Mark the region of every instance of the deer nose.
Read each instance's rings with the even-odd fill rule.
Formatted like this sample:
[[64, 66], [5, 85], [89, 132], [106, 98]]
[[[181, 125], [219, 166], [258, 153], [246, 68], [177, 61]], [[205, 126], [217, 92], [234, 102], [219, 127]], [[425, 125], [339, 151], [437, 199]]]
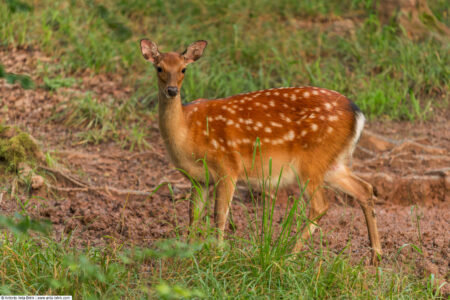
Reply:
[[172, 97], [175, 97], [178, 93], [178, 88], [175, 86], [171, 86], [167, 87], [167, 94]]

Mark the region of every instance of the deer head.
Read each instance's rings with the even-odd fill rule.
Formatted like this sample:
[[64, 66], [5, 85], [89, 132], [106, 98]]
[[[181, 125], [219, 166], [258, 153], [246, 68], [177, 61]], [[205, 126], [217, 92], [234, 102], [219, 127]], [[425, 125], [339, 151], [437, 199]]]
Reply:
[[199, 59], [202, 55], [207, 45], [207, 41], [201, 40], [197, 41], [188, 46], [186, 50], [181, 53], [173, 52], [162, 53], [158, 49], [157, 44], [147, 39], [142, 39], [140, 43], [142, 53], [145, 59], [151, 62], [154, 66], [157, 73], [159, 91], [168, 99], [176, 97], [179, 94], [186, 70], [187, 65]]

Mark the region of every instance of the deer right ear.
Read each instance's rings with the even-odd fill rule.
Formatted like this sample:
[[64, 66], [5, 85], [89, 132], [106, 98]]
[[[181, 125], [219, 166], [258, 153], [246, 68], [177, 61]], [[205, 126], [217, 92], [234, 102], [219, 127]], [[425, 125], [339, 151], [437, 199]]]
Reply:
[[148, 60], [154, 64], [160, 59], [161, 55], [161, 54], [158, 49], [156, 43], [153, 42], [147, 39], [143, 39], [140, 41], [141, 51], [145, 59]]

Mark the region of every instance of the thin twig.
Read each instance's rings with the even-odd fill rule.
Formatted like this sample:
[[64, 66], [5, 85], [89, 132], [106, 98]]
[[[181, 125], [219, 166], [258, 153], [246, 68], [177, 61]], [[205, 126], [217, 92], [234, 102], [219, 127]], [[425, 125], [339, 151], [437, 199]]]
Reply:
[[[161, 182], [153, 188], [151, 192], [145, 191], [126, 189], [120, 189], [109, 186], [98, 187], [98, 186], [74, 187], [60, 187], [47, 183], [47, 187], [53, 190], [64, 192], [86, 192], [90, 191], [99, 192], [106, 192], [110, 197], [113, 194], [120, 196], [126, 195], [137, 196], [150, 196], [156, 193], [156, 189], [163, 184], [168, 184], [168, 182]], [[190, 186], [186, 184], [178, 184], [178, 188], [186, 188]]]
[[128, 160], [138, 157], [144, 156], [151, 155], [157, 156], [159, 159], [164, 160], [165, 160], [165, 156], [164, 155], [160, 153], [155, 150], [151, 150], [153, 151], [148, 151], [136, 153], [131, 155], [125, 158]]
[[88, 184], [78, 180], [67, 174], [61, 170], [59, 169], [50, 168], [45, 166], [39, 165], [39, 168], [49, 172], [54, 173], [54, 174], [62, 177], [73, 184], [79, 187], [86, 187], [90, 186]]

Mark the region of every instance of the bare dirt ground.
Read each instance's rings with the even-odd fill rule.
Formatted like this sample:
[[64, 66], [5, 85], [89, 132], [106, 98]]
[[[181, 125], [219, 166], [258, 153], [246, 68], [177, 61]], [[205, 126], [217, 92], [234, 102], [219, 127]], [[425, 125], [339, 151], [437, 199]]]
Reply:
[[[35, 137], [45, 151], [49, 151], [75, 177], [98, 189], [77, 186], [67, 180], [49, 180], [54, 185], [68, 190], [59, 192], [43, 188], [32, 191], [32, 196], [26, 207], [27, 212], [34, 217], [50, 219], [53, 224], [56, 239], [71, 232], [75, 245], [103, 245], [112, 241], [133, 245], [149, 246], [157, 239], [175, 236], [176, 232], [185, 233], [188, 222], [188, 205], [186, 197], [189, 191], [189, 182], [169, 164], [162, 145], [155, 120], [148, 120], [147, 141], [151, 144], [151, 149], [129, 152], [113, 142], [94, 145], [79, 144], [73, 132], [62, 124], [48, 121], [58, 103], [66, 100], [80, 92], [90, 90], [100, 99], [130, 97], [131, 90], [121, 83], [119, 77], [110, 75], [92, 76], [88, 73], [76, 75], [83, 81], [75, 87], [62, 89], [52, 92], [39, 87], [40, 79], [34, 78], [39, 86], [34, 90], [23, 90], [17, 85], [11, 85], [0, 80], [0, 121], [17, 125]], [[433, 273], [445, 280], [449, 281], [450, 225], [450, 119], [447, 111], [438, 113], [431, 121], [414, 123], [385, 121], [369, 123], [356, 151], [352, 167], [356, 173], [374, 185], [378, 199], [376, 207], [380, 234], [385, 257], [381, 265], [390, 268], [413, 256], [417, 263], [413, 268], [423, 274]], [[331, 251], [351, 253], [354, 260], [366, 259], [370, 250], [365, 221], [361, 210], [352, 199], [348, 199], [343, 195], [329, 191], [330, 209], [320, 222], [322, 232]], [[23, 73], [34, 76], [38, 59], [44, 64], [51, 61], [34, 50], [0, 49], [0, 63], [4, 65], [7, 72]], [[239, 194], [232, 205], [232, 214], [238, 234], [245, 234], [248, 230], [249, 216], [255, 208], [244, 192]], [[5, 193], [0, 204], [1, 214], [10, 214], [21, 209], [18, 199], [12, 199]], [[276, 207], [276, 220], [281, 222], [285, 207], [289, 202], [286, 197], [296, 189], [292, 188], [281, 195]], [[148, 194], [161, 182], [172, 182], [174, 195], [165, 186], [149, 198]], [[414, 244], [423, 249], [423, 255], [415, 253], [411, 247], [400, 248], [406, 244]], [[22, 195], [18, 198], [24, 201], [31, 195]]]

